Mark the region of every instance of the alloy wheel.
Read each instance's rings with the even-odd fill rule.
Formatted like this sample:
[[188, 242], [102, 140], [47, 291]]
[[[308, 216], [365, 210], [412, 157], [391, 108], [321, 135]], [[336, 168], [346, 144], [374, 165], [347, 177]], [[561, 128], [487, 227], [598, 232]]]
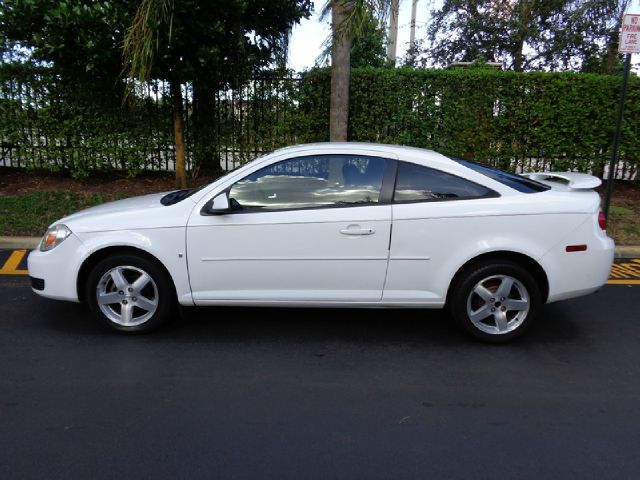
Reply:
[[117, 266], [107, 271], [100, 279], [96, 288], [96, 302], [102, 313], [111, 321], [121, 326], [130, 327], [141, 325], [152, 317], [158, 308], [159, 295], [157, 286], [151, 275], [138, 267], [130, 266]]
[[493, 275], [483, 279], [476, 284], [470, 292], [467, 299], [467, 315], [474, 326], [485, 333], [495, 335], [502, 335], [514, 331], [524, 322], [530, 310], [531, 306], [529, 293], [523, 283], [516, 278], [508, 275]]

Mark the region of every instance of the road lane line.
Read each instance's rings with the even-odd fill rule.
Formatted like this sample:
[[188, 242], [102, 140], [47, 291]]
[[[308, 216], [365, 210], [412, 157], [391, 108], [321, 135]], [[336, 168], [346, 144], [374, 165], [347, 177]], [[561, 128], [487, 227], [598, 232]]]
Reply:
[[640, 285], [640, 280], [628, 279], [626, 280], [610, 280], [606, 283], [608, 284], [619, 285]]
[[8, 259], [0, 270], [0, 275], [27, 275], [29, 271], [17, 269], [26, 254], [26, 249], [20, 249], [13, 251]]

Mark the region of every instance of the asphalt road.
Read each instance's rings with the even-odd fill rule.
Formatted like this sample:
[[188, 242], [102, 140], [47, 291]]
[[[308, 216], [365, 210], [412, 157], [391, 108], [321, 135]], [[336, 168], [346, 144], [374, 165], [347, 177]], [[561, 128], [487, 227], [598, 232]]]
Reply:
[[476, 343], [454, 330], [443, 313], [434, 311], [236, 309], [226, 308], [199, 309], [154, 335], [131, 337], [114, 335], [91, 320], [83, 306], [41, 299], [30, 292], [26, 276], [4, 275], [0, 277], [0, 478], [272, 478], [276, 479], [377, 478], [510, 478], [639, 478], [640, 465], [640, 285], [609, 285], [596, 295], [546, 306], [541, 318], [524, 339], [508, 346], [489, 346]]

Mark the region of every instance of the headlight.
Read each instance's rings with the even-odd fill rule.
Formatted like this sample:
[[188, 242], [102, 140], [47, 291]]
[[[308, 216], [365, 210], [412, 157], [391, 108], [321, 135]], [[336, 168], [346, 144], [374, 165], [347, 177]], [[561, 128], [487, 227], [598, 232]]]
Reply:
[[68, 237], [72, 233], [66, 225], [59, 224], [52, 227], [48, 229], [41, 241], [39, 247], [39, 251], [47, 251], [52, 249], [58, 245]]

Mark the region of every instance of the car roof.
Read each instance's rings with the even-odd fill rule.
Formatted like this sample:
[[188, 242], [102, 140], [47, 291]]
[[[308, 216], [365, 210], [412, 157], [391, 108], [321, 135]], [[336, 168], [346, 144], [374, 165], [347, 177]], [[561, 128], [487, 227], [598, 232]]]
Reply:
[[386, 144], [363, 142], [316, 142], [314, 143], [299, 144], [284, 147], [277, 150], [273, 153], [288, 153], [294, 151], [300, 151], [316, 149], [324, 149], [328, 148], [332, 149], [348, 151], [365, 150], [371, 150], [382, 151], [399, 154], [400, 153], [418, 154], [422, 155], [427, 154], [433, 154], [440, 155], [431, 150], [416, 147], [392, 144]]
[[458, 163], [449, 158], [444, 155], [432, 150], [409, 146], [389, 144], [385, 144], [362, 142], [317, 142], [315, 143], [303, 144], [288, 146], [274, 151], [272, 155], [292, 154], [316, 151], [331, 150], [356, 154], [365, 151], [374, 151], [380, 153], [385, 153], [392, 154], [403, 160], [407, 160], [433, 167], [459, 171], [460, 167]]

